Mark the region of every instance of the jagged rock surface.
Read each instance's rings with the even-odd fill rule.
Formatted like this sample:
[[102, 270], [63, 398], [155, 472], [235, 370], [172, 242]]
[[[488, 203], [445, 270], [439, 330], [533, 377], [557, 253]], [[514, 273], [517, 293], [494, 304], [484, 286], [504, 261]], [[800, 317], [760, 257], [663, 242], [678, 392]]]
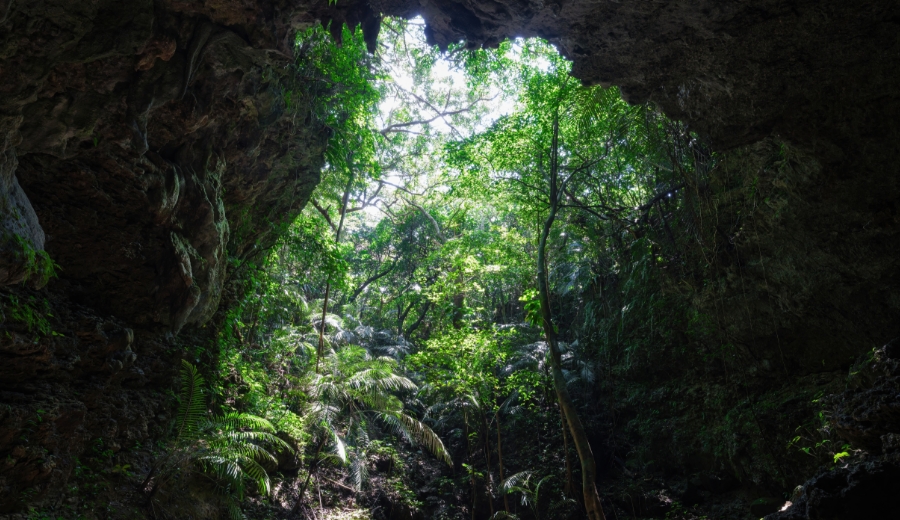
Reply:
[[[99, 1], [0, 3], [0, 186], [3, 238], [0, 283], [21, 282], [30, 272], [25, 253], [46, 249], [61, 271], [46, 294], [10, 292], [3, 296], [5, 333], [0, 340], [0, 392], [4, 415], [0, 428], [0, 510], [16, 506], [23, 490], [40, 493], [61, 487], [89, 439], [101, 438], [116, 446], [146, 440], [163, 412], [158, 390], [168, 387], [178, 355], [171, 337], [183, 327], [204, 324], [218, 308], [228, 273], [228, 261], [251, 260], [275, 241], [278, 229], [300, 211], [318, 182], [328, 132], [313, 114], [287, 110], [278, 77], [293, 60], [289, 46], [242, 5], [237, 12], [185, 3]], [[34, 315], [54, 317], [35, 324]], [[118, 339], [127, 326], [128, 344]]]
[[861, 370], [864, 374], [858, 378], [862, 380], [858, 387], [833, 398], [835, 429], [840, 436], [854, 445], [870, 450], [863, 460], [852, 462], [818, 475], [808, 481], [795, 492], [794, 503], [784, 511], [766, 517], [766, 520], [837, 520], [889, 518], [896, 513], [895, 494], [900, 478], [900, 337], [875, 352], [873, 362]]

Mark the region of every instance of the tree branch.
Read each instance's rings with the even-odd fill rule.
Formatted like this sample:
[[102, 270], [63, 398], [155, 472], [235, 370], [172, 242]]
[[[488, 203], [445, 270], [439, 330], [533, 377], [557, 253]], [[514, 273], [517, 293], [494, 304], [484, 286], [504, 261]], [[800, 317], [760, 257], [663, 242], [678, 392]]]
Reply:
[[322, 214], [327, 223], [334, 232], [337, 232], [337, 228], [332, 221], [328, 213], [328, 209], [321, 207], [315, 199], [311, 199], [311, 203], [317, 211], [318, 211]]
[[386, 270], [376, 274], [370, 277], [363, 282], [351, 295], [348, 302], [354, 302], [355, 300], [367, 286], [390, 273], [396, 267], [397, 263], [393, 262]]
[[647, 211], [651, 209], [656, 203], [679, 190], [683, 188], [686, 184], [681, 183], [655, 196], [649, 201], [643, 205], [635, 209], [642, 211]]
[[428, 300], [422, 310], [419, 316], [415, 322], [404, 332], [404, 336], [408, 338], [410, 334], [414, 331], [421, 325], [425, 318], [432, 305], [432, 301]]
[[446, 240], [436, 219], [423, 207], [403, 197], [398, 197], [403, 201], [419, 210], [430, 220], [434, 228], [440, 242], [445, 244]]

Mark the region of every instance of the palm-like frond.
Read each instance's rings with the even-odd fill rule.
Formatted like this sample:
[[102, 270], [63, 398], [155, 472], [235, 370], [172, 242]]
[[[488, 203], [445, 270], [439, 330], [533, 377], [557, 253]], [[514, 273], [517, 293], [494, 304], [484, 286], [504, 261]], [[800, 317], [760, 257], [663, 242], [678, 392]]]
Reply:
[[531, 481], [534, 474], [531, 470], [525, 470], [509, 477], [501, 483], [501, 489], [505, 494], [514, 493], [519, 493], [522, 495], [521, 500], [521, 504], [531, 508], [536, 518], [538, 511], [540, 494], [540, 489], [543, 483], [549, 479], [552, 475], [548, 475], [538, 480], [536, 484], [531, 485]]
[[[343, 319], [339, 316], [328, 312], [325, 316], [325, 323], [326, 327], [331, 327], [337, 330], [338, 332], [343, 331]], [[322, 319], [321, 315], [318, 315], [311, 320], [313, 325], [317, 328], [321, 327]]]
[[412, 381], [405, 377], [399, 376], [391, 372], [380, 367], [363, 369], [348, 378], [346, 384], [351, 387], [365, 391], [376, 391], [387, 392], [405, 390], [415, 391], [417, 387]]
[[518, 413], [522, 408], [518, 405], [519, 397], [519, 393], [517, 389], [514, 389], [506, 399], [500, 404], [499, 409], [499, 413], [506, 414], [514, 415]]
[[350, 477], [354, 487], [357, 491], [361, 490], [363, 486], [368, 479], [368, 469], [367, 460], [364, 451], [355, 453], [353, 458], [352, 458], [350, 470]]
[[370, 326], [359, 325], [354, 331], [357, 336], [361, 339], [371, 339], [374, 334], [374, 329]]
[[448, 466], [453, 467], [453, 462], [451, 457], [440, 438], [430, 427], [408, 415], [399, 412], [391, 414], [390, 413], [382, 415], [383, 420], [406, 438], [412, 443], [420, 445], [424, 447], [436, 457], [448, 464]]
[[176, 434], [176, 439], [189, 441], [197, 438], [200, 423], [206, 417], [207, 413], [203, 392], [204, 379], [190, 362], [183, 359], [181, 372], [182, 386], [178, 411], [178, 430]]
[[214, 476], [224, 497], [231, 518], [243, 518], [233, 498], [242, 499], [246, 481], [254, 481], [261, 493], [268, 494], [271, 488], [268, 474], [259, 462], [265, 460], [277, 462], [276, 457], [269, 451], [269, 447], [293, 451], [290, 445], [276, 435], [274, 426], [266, 419], [248, 414], [232, 412], [219, 416], [211, 416], [207, 413], [202, 391], [203, 379], [194, 366], [183, 360], [182, 373], [182, 383], [175, 448], [157, 464], [154, 489], [180, 471], [191, 468], [205, 472]]
[[343, 463], [347, 463], [347, 456], [346, 445], [340, 437], [337, 432], [332, 432], [335, 440], [335, 455], [339, 457]]
[[350, 344], [356, 341], [356, 337], [354, 333], [350, 331], [344, 330], [340, 330], [333, 335], [333, 339], [334, 343], [341, 345], [345, 345]]
[[245, 517], [242, 512], [238, 504], [234, 500], [227, 496], [225, 501], [226, 507], [230, 520], [245, 520]]
[[313, 342], [302, 339], [297, 341], [295, 350], [294, 351], [295, 355], [305, 362], [315, 358], [316, 347]]
[[[345, 464], [349, 462], [352, 481], [356, 489], [360, 488], [367, 479], [368, 474], [366, 451], [369, 441], [369, 422], [367, 418], [373, 415], [379, 418], [411, 443], [421, 445], [452, 467], [452, 461], [440, 438], [426, 425], [404, 413], [404, 402], [394, 393], [403, 392], [415, 392], [419, 388], [410, 379], [396, 374], [397, 360], [388, 356], [374, 356], [372, 351], [356, 345], [348, 345], [330, 353], [325, 357], [327, 365], [322, 374], [314, 375], [307, 393], [312, 399], [309, 413], [313, 415], [314, 422], [325, 428], [334, 439], [333, 449], [336, 455]], [[373, 349], [375, 353], [381, 353], [379, 349]], [[361, 330], [365, 334], [372, 334], [368, 331]]]
[[255, 416], [250, 414], [233, 412], [230, 412], [214, 420], [224, 427], [234, 430], [243, 429], [251, 429], [266, 432], [275, 432], [275, 429], [271, 422], [261, 417]]
[[517, 473], [509, 477], [502, 481], [501, 488], [504, 492], [511, 492], [516, 488], [520, 488], [525, 487], [530, 479], [533, 475], [533, 472], [529, 470], [525, 470]]
[[371, 410], [383, 412], [398, 412], [403, 410], [403, 402], [395, 396], [385, 392], [373, 392], [359, 395], [359, 401]]

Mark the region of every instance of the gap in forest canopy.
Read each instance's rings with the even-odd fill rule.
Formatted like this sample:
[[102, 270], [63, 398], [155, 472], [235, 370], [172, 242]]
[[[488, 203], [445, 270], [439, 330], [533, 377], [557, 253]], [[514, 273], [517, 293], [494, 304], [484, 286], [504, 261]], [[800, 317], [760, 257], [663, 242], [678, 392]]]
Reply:
[[[348, 226], [356, 226], [363, 220], [374, 223], [382, 219], [399, 203], [411, 204], [428, 193], [445, 193], [451, 190], [454, 178], [452, 169], [445, 159], [449, 143], [465, 141], [478, 133], [484, 132], [500, 118], [516, 110], [519, 94], [521, 66], [526, 63], [530, 67], [546, 72], [552, 67], [569, 67], [552, 46], [538, 39], [504, 41], [498, 49], [466, 50], [462, 41], [444, 52], [426, 43], [424, 19], [418, 17], [410, 20], [390, 18], [384, 19], [375, 55], [361, 59], [372, 73], [370, 84], [373, 90], [372, 96], [358, 101], [368, 104], [356, 124], [373, 136], [371, 147], [343, 150], [342, 153], [370, 153], [354, 180], [364, 192], [350, 194], [356, 204], [348, 208]], [[335, 209], [342, 194], [339, 177], [349, 175], [330, 164], [325, 170], [329, 194], [325, 185], [317, 190], [320, 198], [331, 197]], [[351, 140], [333, 142], [333, 148], [349, 147]], [[359, 33], [351, 37], [350, 46], [358, 45]]]

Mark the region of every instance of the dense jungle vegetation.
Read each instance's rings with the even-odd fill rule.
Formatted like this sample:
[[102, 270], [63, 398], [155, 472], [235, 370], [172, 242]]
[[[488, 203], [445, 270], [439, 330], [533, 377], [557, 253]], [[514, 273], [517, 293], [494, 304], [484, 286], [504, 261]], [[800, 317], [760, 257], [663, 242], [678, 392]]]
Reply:
[[[651, 105], [629, 106], [614, 88], [582, 86], [553, 47], [540, 40], [505, 41], [496, 50], [439, 49], [427, 46], [421, 21], [385, 20], [375, 54], [368, 53], [361, 32], [344, 28], [340, 47], [318, 26], [298, 35], [295, 79], [282, 85], [288, 110], [314, 88], [322, 102], [318, 113], [332, 131], [323, 178], [301, 217], [284, 230], [276, 248], [232, 261], [230, 301], [196, 341], [183, 367], [180, 406], [171, 437], [142, 484], [156, 515], [172, 516], [163, 497], [193, 474], [210, 476], [233, 517], [304, 516], [308, 518], [417, 518], [426, 507], [434, 518], [614, 518], [635, 474], [653, 468], [657, 454], [635, 449], [630, 437], [674, 436], [684, 447], [684, 465], [696, 447], [732, 463], [742, 478], [781, 474], [778, 486], [794, 486], [797, 468], [849, 455], [831, 442], [823, 423], [806, 424], [781, 446], [759, 445], [767, 403], [752, 403], [741, 389], [740, 356], [732, 340], [743, 307], [731, 297], [743, 278], [733, 250], [766, 223], [755, 219], [760, 207], [777, 208], [791, 188], [783, 179], [794, 166], [791, 149], [770, 140], [758, 146], [754, 157], [716, 156], [682, 124], [666, 118]], [[673, 418], [663, 427], [652, 418], [677, 415], [679, 397], [649, 394], [645, 383], [670, 371], [697, 371], [699, 384], [734, 383], [713, 405], [716, 417]], [[695, 518], [688, 503], [674, 502], [668, 512], [671, 518]], [[740, 162], [754, 162], [754, 177], [731, 174]]]

